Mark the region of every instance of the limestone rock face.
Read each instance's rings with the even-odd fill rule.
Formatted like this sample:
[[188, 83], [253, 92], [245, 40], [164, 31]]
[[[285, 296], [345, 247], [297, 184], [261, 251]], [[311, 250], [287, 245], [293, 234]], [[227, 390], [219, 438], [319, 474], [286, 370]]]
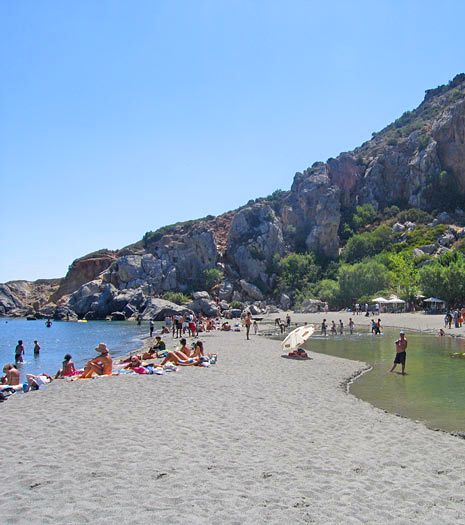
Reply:
[[13, 310], [17, 308], [22, 308], [23, 304], [16, 295], [15, 295], [7, 284], [0, 284], [0, 315], [4, 315]]
[[[338, 231], [341, 215], [340, 210], [341, 189], [330, 180], [328, 164], [316, 163], [312, 168], [296, 174], [290, 193], [283, 211], [283, 221], [285, 230], [294, 232], [294, 248], [300, 249], [304, 248], [331, 257], [338, 255], [339, 243]], [[343, 177], [343, 173], [339, 173], [339, 177]]]
[[115, 253], [108, 250], [102, 250], [100, 251], [83, 257], [74, 261], [71, 265], [65, 277], [62, 281], [57, 291], [50, 297], [55, 302], [65, 295], [73, 293], [86, 283], [94, 280], [104, 271], [109, 267], [116, 257]]
[[273, 209], [267, 204], [258, 203], [240, 210], [233, 219], [230, 230], [226, 255], [226, 260], [244, 280], [261, 285], [264, 289], [269, 290], [273, 283], [273, 275], [269, 273], [269, 268], [272, 263], [275, 254], [284, 255], [285, 249], [281, 224]]
[[465, 193], [465, 100], [463, 100], [447, 108], [435, 124], [432, 131], [432, 135], [437, 144], [437, 154], [441, 165], [443, 169], [453, 174], [459, 186], [461, 193]]

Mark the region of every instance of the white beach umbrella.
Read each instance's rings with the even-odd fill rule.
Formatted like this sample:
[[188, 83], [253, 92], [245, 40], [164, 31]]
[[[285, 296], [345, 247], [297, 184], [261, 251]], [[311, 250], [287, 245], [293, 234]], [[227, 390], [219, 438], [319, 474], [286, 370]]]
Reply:
[[305, 325], [295, 329], [286, 337], [282, 343], [282, 349], [286, 351], [294, 350], [302, 346], [307, 340], [314, 332], [313, 326], [309, 326]]

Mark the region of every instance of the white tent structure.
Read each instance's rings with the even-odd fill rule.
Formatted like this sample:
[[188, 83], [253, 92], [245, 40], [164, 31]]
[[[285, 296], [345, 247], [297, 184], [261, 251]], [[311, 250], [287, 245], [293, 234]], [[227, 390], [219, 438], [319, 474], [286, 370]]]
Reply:
[[429, 297], [431, 298], [424, 299], [423, 302], [425, 304], [425, 308], [426, 312], [431, 313], [441, 313], [445, 310], [446, 306], [446, 301], [443, 300], [435, 297]]

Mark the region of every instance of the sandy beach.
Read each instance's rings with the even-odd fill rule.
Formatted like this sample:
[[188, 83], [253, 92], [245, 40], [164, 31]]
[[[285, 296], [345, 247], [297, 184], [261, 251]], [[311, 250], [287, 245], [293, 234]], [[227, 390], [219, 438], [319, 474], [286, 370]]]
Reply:
[[[234, 524], [251, 523], [465, 523], [465, 440], [444, 433], [431, 431], [421, 424], [388, 414], [346, 393], [345, 382], [366, 367], [362, 363], [311, 353], [312, 361], [299, 362], [281, 358], [280, 342], [253, 335], [249, 342], [243, 333], [215, 333], [204, 336], [206, 351], [219, 353], [218, 364], [207, 369], [189, 367], [165, 376], [109, 377], [71, 383], [56, 381], [45, 390], [13, 398], [1, 405], [2, 423], [0, 434], [3, 447], [1, 458], [0, 523], [125, 523]], [[417, 319], [423, 319], [425, 328], [435, 329], [434, 322], [442, 323], [442, 316], [393, 316], [392, 323], [417, 329]], [[314, 321], [314, 316], [293, 314], [293, 321]], [[383, 315], [385, 326], [391, 326], [391, 316]], [[327, 319], [340, 318], [338, 313], [327, 315]]]

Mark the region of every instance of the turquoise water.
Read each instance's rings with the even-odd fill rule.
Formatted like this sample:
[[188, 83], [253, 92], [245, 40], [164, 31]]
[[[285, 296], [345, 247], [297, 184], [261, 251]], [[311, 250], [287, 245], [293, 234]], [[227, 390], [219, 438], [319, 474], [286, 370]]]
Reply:
[[[142, 338], [149, 335], [149, 327], [147, 322], [138, 327], [136, 322], [123, 322], [91, 321], [83, 323], [61, 321], [53, 322], [51, 327], [47, 328], [43, 320], [29, 321], [22, 319], [12, 319], [0, 318], [0, 367], [9, 362], [14, 362], [14, 351], [18, 340], [22, 338], [25, 348], [25, 361], [20, 367], [23, 378], [25, 373], [31, 373], [35, 374], [45, 372], [53, 375], [60, 368], [64, 355], [70, 352], [77, 367], [81, 367], [89, 358], [96, 355], [94, 350], [99, 342], [105, 342], [114, 356], [121, 355], [140, 347]], [[34, 357], [33, 352], [34, 340], [38, 340], [41, 350], [39, 357]], [[155, 323], [156, 328], [162, 323]]]
[[[448, 431], [465, 431], [465, 359], [450, 358], [449, 354], [455, 352], [465, 352], [465, 340], [458, 338], [440, 337], [418, 333], [407, 333], [408, 344], [406, 368], [406, 375], [388, 372], [392, 365], [395, 353], [394, 341], [398, 338], [398, 330], [386, 330], [383, 336], [374, 336], [367, 334], [359, 334], [351, 336], [319, 337], [312, 337], [308, 348], [314, 351], [365, 362], [373, 366], [373, 370], [363, 375], [351, 385], [350, 390], [356, 396], [390, 412], [421, 421], [431, 428], [438, 428]], [[400, 373], [400, 364], [396, 370]]]

